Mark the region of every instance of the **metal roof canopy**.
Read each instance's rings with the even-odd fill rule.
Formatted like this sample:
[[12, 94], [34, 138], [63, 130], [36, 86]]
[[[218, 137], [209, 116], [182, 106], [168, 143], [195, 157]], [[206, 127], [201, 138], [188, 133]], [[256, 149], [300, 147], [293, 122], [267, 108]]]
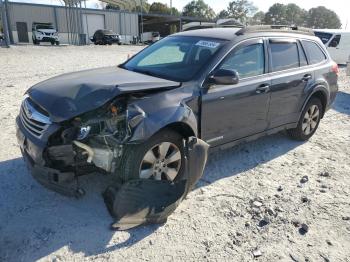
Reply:
[[[196, 21], [201, 22], [208, 22], [212, 20], [204, 18], [190, 17], [182, 16], [178, 16], [166, 14], [148, 13], [143, 13], [143, 6], [144, 0], [99, 0], [112, 5], [122, 6], [121, 7], [130, 11], [136, 11], [141, 17], [141, 42], [142, 40], [144, 29], [144, 25], [151, 25], [169, 23], [178, 23], [180, 26], [179, 30], [182, 31], [182, 24], [188, 22]], [[137, 11], [137, 7], [141, 7], [139, 12]], [[135, 9], [132, 8], [135, 7]]]

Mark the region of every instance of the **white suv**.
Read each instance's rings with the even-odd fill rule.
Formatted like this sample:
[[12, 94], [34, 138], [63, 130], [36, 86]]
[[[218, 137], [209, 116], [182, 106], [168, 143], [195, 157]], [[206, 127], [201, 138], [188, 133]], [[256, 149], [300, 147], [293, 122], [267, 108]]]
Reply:
[[37, 45], [41, 43], [42, 42], [50, 42], [53, 46], [54, 44], [59, 45], [59, 38], [57, 30], [55, 29], [51, 23], [33, 23], [32, 28], [32, 36], [33, 44]]

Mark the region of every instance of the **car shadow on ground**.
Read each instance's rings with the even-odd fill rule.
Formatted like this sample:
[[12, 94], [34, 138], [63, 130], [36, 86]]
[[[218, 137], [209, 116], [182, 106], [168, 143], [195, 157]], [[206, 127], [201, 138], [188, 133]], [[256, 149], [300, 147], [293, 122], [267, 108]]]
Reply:
[[[98, 175], [85, 176], [80, 179], [81, 186], [86, 190], [86, 195], [80, 199], [68, 198], [47, 190], [33, 180], [27, 170], [22, 158], [0, 162], [0, 261], [15, 261], [19, 257], [26, 261], [34, 261], [49, 255], [62, 248], [67, 248], [76, 253], [82, 252], [86, 256], [102, 254], [131, 246], [155, 232], [160, 227], [156, 225], [144, 226], [123, 232], [115, 232], [109, 229], [112, 220], [104, 204], [101, 194], [110, 183], [108, 176]], [[210, 154], [204, 174], [197, 187], [205, 186], [223, 178], [237, 175], [284, 154], [300, 145], [302, 143], [292, 141], [280, 133], [229, 149]]]
[[350, 115], [350, 94], [340, 91], [337, 94], [336, 99], [332, 107], [335, 110], [341, 113], [345, 114]]
[[0, 261], [34, 261], [47, 256], [60, 249], [66, 247], [75, 252], [81, 252], [88, 256], [96, 255], [131, 246], [156, 231], [160, 225], [144, 226], [124, 232], [117, 232], [110, 230], [109, 226], [113, 221], [104, 204], [101, 194], [110, 183], [110, 179], [106, 176], [100, 175], [94, 175], [83, 177], [79, 183], [86, 191], [86, 195], [79, 199], [66, 197], [50, 191], [38, 184], [30, 175], [22, 158], [17, 158], [6, 161], [0, 162]]

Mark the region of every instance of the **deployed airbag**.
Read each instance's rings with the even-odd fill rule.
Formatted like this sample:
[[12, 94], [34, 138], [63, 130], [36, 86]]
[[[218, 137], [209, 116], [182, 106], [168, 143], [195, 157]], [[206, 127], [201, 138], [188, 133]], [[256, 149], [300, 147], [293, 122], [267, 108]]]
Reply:
[[161, 181], [144, 179], [132, 180], [120, 186], [109, 186], [103, 195], [105, 202], [109, 211], [116, 221], [112, 225], [112, 229], [122, 230], [126, 230], [143, 224], [160, 223], [165, 223], [168, 216], [172, 214], [178, 206], [202, 175], [206, 164], [209, 145], [203, 141], [195, 137], [191, 137], [185, 142], [185, 173], [183, 178], [174, 182], [162, 180]]

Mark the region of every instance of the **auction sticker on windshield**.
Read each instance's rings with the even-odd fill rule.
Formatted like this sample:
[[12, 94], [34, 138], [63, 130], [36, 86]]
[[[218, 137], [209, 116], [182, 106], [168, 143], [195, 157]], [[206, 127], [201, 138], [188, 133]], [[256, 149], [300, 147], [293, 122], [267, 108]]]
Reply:
[[221, 43], [210, 41], [201, 40], [199, 41], [194, 45], [199, 46], [210, 48], [217, 48], [220, 44]]

